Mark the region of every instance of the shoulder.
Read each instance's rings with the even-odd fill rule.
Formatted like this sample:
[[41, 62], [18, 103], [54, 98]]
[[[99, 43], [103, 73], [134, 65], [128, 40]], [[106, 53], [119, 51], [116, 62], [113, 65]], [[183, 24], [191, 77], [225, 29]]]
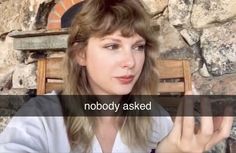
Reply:
[[158, 137], [159, 142], [161, 140], [166, 136], [167, 136], [172, 129], [173, 127], [173, 122], [169, 114], [161, 105], [157, 105], [155, 109], [156, 110], [158, 110], [158, 114], [155, 115], [157, 116], [153, 116], [152, 119], [152, 128], [154, 135], [157, 135]]
[[38, 117], [34, 116], [34, 117], [27, 116], [23, 117], [15, 116], [11, 120], [7, 126], [1, 134], [0, 132], [0, 150], [7, 152], [56, 152], [65, 151], [65, 152], [70, 150], [69, 141], [68, 139], [63, 117]]
[[56, 109], [60, 109], [60, 105], [55, 97], [40, 96], [33, 98], [28, 102], [27, 102], [11, 120], [7, 126], [4, 130], [0, 135], [0, 150], [19, 152], [23, 151], [32, 152], [57, 152], [61, 150], [68, 151], [70, 147], [69, 146], [66, 129], [64, 122], [64, 119], [62, 115], [57, 114], [53, 116], [49, 116], [49, 111], [56, 111]]
[[148, 145], [149, 150], [152, 150], [156, 148], [157, 144], [161, 141], [169, 134], [172, 129], [173, 125], [173, 123], [170, 116], [154, 116], [156, 117], [151, 117], [152, 125], [151, 130], [150, 137]]
[[61, 106], [60, 101], [56, 92], [54, 90], [53, 92], [45, 94], [46, 95], [40, 95], [32, 98], [22, 106], [19, 110], [15, 115], [16, 116], [62, 116], [62, 110]]
[[150, 146], [153, 150], [154, 147], [155, 149], [158, 142], [159, 143], [161, 141], [169, 134], [173, 127], [173, 122], [169, 114], [163, 107], [159, 106], [158, 107], [159, 113], [158, 113], [159, 115], [151, 117], [152, 125], [151, 132], [150, 143], [151, 141]]
[[153, 135], [156, 140], [156, 142], [158, 142], [162, 140], [163, 138], [167, 136], [172, 129], [173, 128], [173, 124], [172, 120], [170, 116], [159, 116], [155, 117], [152, 117], [153, 122], [152, 127]]

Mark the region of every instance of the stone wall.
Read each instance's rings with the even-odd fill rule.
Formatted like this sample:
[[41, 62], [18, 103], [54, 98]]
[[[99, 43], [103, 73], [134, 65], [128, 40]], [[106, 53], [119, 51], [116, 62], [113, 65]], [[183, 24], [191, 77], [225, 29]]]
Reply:
[[[194, 90], [200, 94], [226, 94], [231, 95], [236, 93], [236, 4], [236, 0], [141, 0], [147, 10], [153, 17], [153, 23], [158, 31], [157, 38], [159, 42], [159, 46], [160, 56], [169, 59], [189, 59], [191, 62], [192, 79], [194, 84]], [[17, 30], [22, 31], [42, 29], [46, 28], [48, 15], [54, 5], [61, 0], [0, 0], [0, 9], [1, 13], [0, 22], [0, 94], [22, 94], [35, 92], [36, 86], [36, 62], [39, 57], [46, 56], [61, 56], [62, 52], [47, 52], [41, 51], [37, 52], [27, 51], [18, 51], [13, 49], [13, 39], [9, 37], [9, 33]], [[235, 134], [232, 134], [229, 143], [234, 144]], [[224, 152], [225, 143], [223, 143], [221, 151], [214, 152]]]
[[34, 54], [41, 54], [39, 53], [33, 53], [29, 51], [24, 52], [18, 51], [13, 49], [13, 38], [9, 37], [9, 33], [13, 31], [21, 31], [36, 30], [40, 28], [44, 28], [46, 25], [47, 17], [51, 9], [55, 4], [54, 0], [0, 0], [0, 8], [1, 12], [0, 23], [0, 54], [1, 52], [0, 61], [0, 94], [25, 94], [28, 90], [36, 88], [36, 66], [35, 59], [31, 58], [37, 56]]
[[178, 59], [191, 59], [192, 76], [195, 87], [200, 94], [236, 94], [236, 86], [234, 86], [236, 78], [236, 32], [236, 12], [234, 8], [236, 5], [236, 1], [226, 0], [143, 0], [143, 2], [149, 12], [153, 15], [154, 23], [159, 26], [159, 35], [157, 36], [159, 41], [159, 48], [162, 57]]

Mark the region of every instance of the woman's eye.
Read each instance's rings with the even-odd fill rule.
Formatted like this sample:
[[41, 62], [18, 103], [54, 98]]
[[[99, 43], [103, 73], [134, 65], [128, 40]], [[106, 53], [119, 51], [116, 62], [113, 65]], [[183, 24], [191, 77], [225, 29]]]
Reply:
[[139, 45], [134, 48], [134, 49], [138, 51], [145, 51], [146, 47], [145, 45]]
[[119, 48], [119, 45], [117, 44], [109, 44], [111, 45], [107, 45], [104, 47], [110, 50], [115, 50]]

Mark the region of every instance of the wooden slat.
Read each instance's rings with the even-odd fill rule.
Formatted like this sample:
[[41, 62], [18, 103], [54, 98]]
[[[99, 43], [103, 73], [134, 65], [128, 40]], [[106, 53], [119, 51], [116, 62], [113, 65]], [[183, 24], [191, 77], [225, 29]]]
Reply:
[[62, 62], [63, 58], [52, 58], [47, 60], [46, 74], [46, 78], [57, 78], [59, 79], [63, 77]]
[[49, 78], [45, 81], [53, 83], [62, 83], [65, 82], [61, 79], [53, 79]]
[[185, 91], [184, 88], [185, 90], [184, 86], [184, 82], [174, 82], [172, 83], [167, 82], [163, 83], [159, 83], [158, 91], [159, 93], [163, 93], [178, 92], [183, 92]]
[[45, 72], [46, 64], [46, 59], [40, 59], [38, 60], [38, 64], [37, 68], [38, 66], [37, 75], [37, 95], [41, 95], [45, 94], [45, 87], [46, 89], [45, 84], [45, 80], [46, 76]]
[[167, 79], [182, 78], [184, 77], [183, 66], [183, 64], [181, 60], [157, 60], [157, 65], [160, 76], [159, 75], [160, 79]]
[[163, 59], [157, 59], [157, 63], [160, 64], [165, 67], [182, 67], [182, 61], [184, 60], [173, 60], [169, 59], [171, 60]]
[[[177, 81], [183, 80], [185, 82], [160, 82], [159, 84], [159, 88], [158, 92], [161, 93], [184, 93], [187, 91], [191, 91], [191, 73], [188, 61], [180, 60], [158, 60], [157, 63], [159, 68], [160, 74], [160, 79], [164, 80], [166, 79], [170, 79], [183, 78]], [[37, 90], [37, 94], [44, 94], [53, 90], [61, 90], [62, 88], [63, 83], [56, 81], [47, 82], [47, 80], [62, 79], [63, 74], [62, 67], [62, 62], [63, 58], [59, 57], [61, 58], [53, 58], [49, 59], [39, 60], [38, 65]]]
[[185, 88], [185, 92], [190, 91], [192, 91], [192, 87], [191, 74], [191, 70], [189, 64], [189, 62], [185, 60], [183, 62], [184, 78]]
[[52, 90], [56, 90], [57, 91], [62, 90], [63, 86], [63, 83], [46, 83], [46, 88], [45, 92], [48, 93], [52, 91]]

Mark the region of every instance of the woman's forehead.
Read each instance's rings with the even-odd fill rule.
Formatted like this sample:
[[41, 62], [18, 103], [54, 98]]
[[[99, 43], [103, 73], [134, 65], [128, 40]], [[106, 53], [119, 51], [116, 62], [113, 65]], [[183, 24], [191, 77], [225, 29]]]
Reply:
[[137, 33], [135, 32], [131, 33], [133, 34], [129, 36], [124, 36], [121, 31], [122, 30], [116, 30], [116, 31], [110, 34], [108, 34], [101, 36], [95, 38], [97, 38], [101, 40], [112, 39], [117, 40], [121, 39], [125, 39], [130, 38], [128, 39], [133, 39], [141, 41], [145, 41], [145, 38], [144, 38]]

